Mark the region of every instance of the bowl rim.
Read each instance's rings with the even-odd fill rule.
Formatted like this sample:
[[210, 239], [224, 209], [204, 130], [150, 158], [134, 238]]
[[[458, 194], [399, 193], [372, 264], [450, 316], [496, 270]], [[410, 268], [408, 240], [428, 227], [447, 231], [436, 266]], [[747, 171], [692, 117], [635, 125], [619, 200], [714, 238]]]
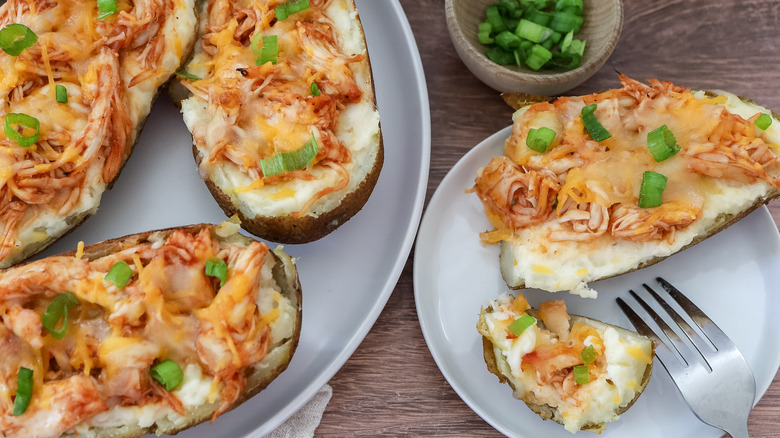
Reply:
[[[454, 9], [454, 0], [445, 0], [445, 15], [448, 29], [453, 40], [453, 44], [458, 45], [467, 55], [480, 61], [501, 69], [501, 71], [518, 79], [538, 81], [544, 79], [556, 82], [564, 82], [577, 79], [582, 74], [589, 74], [599, 68], [606, 60], [614, 50], [621, 35], [624, 21], [624, 6], [622, 0], [613, 0], [617, 5], [617, 25], [613, 26], [606, 44], [602, 46], [600, 51], [577, 68], [566, 71], [534, 71], [525, 67], [501, 65], [490, 60], [467, 38], [465, 32], [458, 22]], [[459, 41], [456, 41], [456, 34]]]

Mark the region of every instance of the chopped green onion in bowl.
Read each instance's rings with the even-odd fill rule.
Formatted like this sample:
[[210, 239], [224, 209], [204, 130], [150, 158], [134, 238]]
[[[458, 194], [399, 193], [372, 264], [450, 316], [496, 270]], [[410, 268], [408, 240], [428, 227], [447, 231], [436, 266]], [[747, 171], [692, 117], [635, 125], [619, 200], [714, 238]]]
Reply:
[[536, 71], [544, 69], [571, 70], [580, 67], [586, 44], [584, 40], [574, 39], [574, 35], [580, 30], [584, 22], [582, 0], [536, 0], [532, 1], [500, 0], [485, 9], [485, 20], [478, 25], [477, 38], [480, 43], [487, 46], [486, 57], [496, 64], [524, 66]]

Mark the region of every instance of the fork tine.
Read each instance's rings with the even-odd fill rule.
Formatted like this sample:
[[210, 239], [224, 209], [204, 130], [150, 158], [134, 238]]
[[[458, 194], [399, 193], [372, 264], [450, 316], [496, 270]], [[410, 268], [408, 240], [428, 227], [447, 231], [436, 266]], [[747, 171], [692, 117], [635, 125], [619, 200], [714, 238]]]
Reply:
[[692, 319], [714, 346], [717, 351], [728, 348], [729, 349], [736, 348], [733, 342], [728, 337], [707, 315], [682, 293], [668, 282], [659, 276], [656, 279], [669, 294], [681, 307], [686, 312], [690, 315]]
[[649, 304], [636, 293], [632, 290], [628, 291], [634, 298], [645, 310], [660, 329], [664, 332], [684, 363], [688, 365], [692, 365], [688, 357], [690, 357], [690, 349], [686, 346], [682, 340], [656, 312], [651, 308]]
[[655, 354], [670, 374], [678, 374], [684, 372], [685, 367], [664, 341], [656, 334], [654, 330], [647, 325], [644, 321], [622, 298], [618, 297], [616, 300], [620, 308], [639, 333], [651, 339], [655, 345]]
[[[715, 350], [708, 344], [704, 340], [667, 302], [654, 290], [648, 284], [643, 284], [643, 286], [672, 318], [676, 324], [680, 327], [691, 342], [698, 351], [704, 358], [711, 370], [712, 368], [712, 361], [714, 360]], [[669, 282], [665, 283], [671, 287]]]

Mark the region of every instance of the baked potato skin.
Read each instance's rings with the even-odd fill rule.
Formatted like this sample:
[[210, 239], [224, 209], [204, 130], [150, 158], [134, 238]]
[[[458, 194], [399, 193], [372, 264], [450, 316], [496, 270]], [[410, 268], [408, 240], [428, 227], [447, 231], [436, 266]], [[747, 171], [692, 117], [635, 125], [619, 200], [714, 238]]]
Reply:
[[[499, 382], [508, 384], [514, 392], [516, 389], [510, 380], [499, 370], [498, 362], [507, 362], [505, 357], [499, 348], [497, 348], [489, 338], [482, 335], [483, 357], [488, 370], [498, 378]], [[544, 420], [552, 420], [563, 425], [555, 416], [555, 408], [547, 404], [536, 403], [532, 398], [526, 397], [523, 401], [529, 408]], [[650, 380], [652, 373], [653, 366], [651, 362], [646, 368], [635, 397], [625, 406], [618, 409], [615, 413], [620, 416], [631, 407], [643, 392]], [[610, 326], [622, 333], [629, 332], [628, 330], [578, 315], [571, 315], [571, 323], [584, 322], [590, 325], [595, 324], [603, 326]], [[599, 433], [605, 429], [605, 423], [587, 423], [580, 429]], [[491, 308], [483, 308], [477, 326], [478, 330], [487, 332], [488, 328], [484, 319], [484, 315], [492, 310]], [[537, 318], [537, 323], [540, 327], [544, 327], [544, 323]], [[653, 354], [655, 349], [655, 344], [652, 344]]]
[[[766, 195], [758, 199], [748, 208], [737, 214], [721, 214], [716, 218], [715, 223], [707, 232], [697, 236], [688, 244], [682, 247], [678, 252], [682, 251], [713, 236], [729, 227], [750, 214], [755, 210], [780, 196], [780, 189], [772, 188]], [[548, 101], [555, 98], [544, 96], [539, 96], [520, 93], [501, 93], [502, 99], [515, 111], [536, 103]], [[521, 290], [526, 288], [525, 282], [521, 279], [517, 281], [512, 279], [511, 255], [502, 256], [501, 269], [502, 277], [509, 288], [513, 290]], [[628, 273], [657, 264], [670, 256], [664, 257], [655, 257], [640, 264], [636, 267], [627, 271], [608, 276], [601, 277], [591, 281], [599, 281]], [[511, 253], [511, 242], [501, 241], [501, 252]], [[740, 100], [746, 103], [756, 105], [753, 100], [739, 96]], [[780, 123], [780, 116], [773, 112], [774, 123]], [[716, 93], [706, 91], [705, 94], [709, 97], [717, 97]]]
[[[228, 411], [237, 407], [264, 389], [280, 374], [286, 369], [297, 347], [300, 335], [302, 312], [302, 301], [301, 288], [295, 262], [278, 248], [270, 252], [277, 262], [272, 270], [273, 276], [280, 288], [283, 296], [291, 300], [297, 309], [296, 321], [293, 336], [283, 340], [270, 351], [260, 366], [252, 367], [246, 377], [246, 383], [240, 396]], [[209, 228], [213, 237], [220, 243], [231, 243], [248, 244], [254, 240], [236, 233], [226, 237], [219, 236], [216, 232], [217, 226], [206, 224], [193, 225], [145, 232], [109, 240], [85, 247], [81, 258], [88, 260], [98, 258], [146, 242], [154, 234], [166, 236], [175, 230], [185, 230], [192, 234], [205, 228]], [[187, 412], [185, 425], [175, 424], [164, 419], [146, 428], [131, 426], [96, 428], [90, 430], [95, 438], [135, 438], [151, 433], [172, 435], [195, 426], [210, 419], [219, 406], [220, 402], [218, 398], [214, 403], [206, 404]], [[73, 250], [60, 254], [60, 256], [74, 256], [77, 252]]]
[[[316, 215], [309, 213], [296, 218], [293, 214], [275, 215], [257, 215], [250, 217], [242, 211], [237, 198], [225, 192], [206, 175], [199, 173], [213, 197], [228, 218], [238, 214], [242, 228], [256, 236], [270, 241], [288, 244], [301, 244], [319, 240], [337, 229], [360, 211], [368, 200], [377, 183], [384, 164], [384, 146], [380, 121], [378, 140], [379, 144], [370, 170], [360, 183], [351, 191], [344, 194], [336, 207]], [[177, 108], [181, 109], [181, 102], [191, 97], [192, 93], [173, 77], [168, 86], [168, 93]], [[372, 103], [376, 106], [376, 92], [369, 54], [367, 50], [364, 64], [370, 85]], [[205, 10], [206, 0], [198, 0], [196, 8], [199, 12], [199, 22], [206, 20], [208, 15]], [[200, 168], [202, 159], [198, 151], [198, 147], [193, 138], [192, 150], [196, 165]], [[196, 51], [193, 51], [182, 65], [186, 66], [192, 59]], [[201, 25], [197, 39], [199, 40], [206, 27]], [[357, 13], [358, 23], [361, 35], [365, 35]], [[347, 0], [354, 10], [358, 10], [353, 0]]]

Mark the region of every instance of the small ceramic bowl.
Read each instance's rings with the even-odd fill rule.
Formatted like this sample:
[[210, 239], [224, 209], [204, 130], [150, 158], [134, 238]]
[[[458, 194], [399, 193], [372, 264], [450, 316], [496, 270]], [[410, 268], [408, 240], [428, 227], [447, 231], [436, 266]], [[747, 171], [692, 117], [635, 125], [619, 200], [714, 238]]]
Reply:
[[589, 78], [603, 65], [614, 49], [621, 33], [623, 22], [623, 5], [621, 0], [584, 0], [584, 22], [580, 32], [574, 37], [587, 41], [581, 67], [569, 71], [553, 70], [544, 70], [534, 71], [527, 67], [501, 66], [489, 60], [485, 55], [488, 48], [477, 40], [477, 32], [478, 24], [485, 20], [485, 8], [498, 0], [445, 0], [445, 14], [450, 35], [457, 52], [464, 63], [471, 72], [487, 85], [501, 92], [515, 92], [551, 96], [557, 95], [575, 87]]

